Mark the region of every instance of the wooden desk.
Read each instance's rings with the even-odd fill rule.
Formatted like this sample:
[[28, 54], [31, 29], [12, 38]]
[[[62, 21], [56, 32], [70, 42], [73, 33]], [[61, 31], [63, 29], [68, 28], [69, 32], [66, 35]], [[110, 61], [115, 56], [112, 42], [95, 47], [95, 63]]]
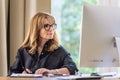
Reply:
[[106, 77], [104, 78], [100, 79], [102, 80], [120, 80], [120, 78], [116, 77]]
[[48, 77], [40, 78], [17, 78], [5, 77], [0, 77], [0, 80], [58, 80], [60, 79], [52, 78], [46, 78]]
[[[0, 77], [0, 80], [64, 80], [64, 79], [57, 79], [57, 78], [48, 78], [48, 77], [43, 77], [43, 78], [10, 78], [10, 77], [3, 77], [4, 76]], [[106, 77], [106, 78], [103, 78], [99, 80], [120, 80], [119, 78], [115, 78], [115, 77]], [[65, 80], [75, 80], [75, 79], [65, 79]], [[93, 79], [83, 79], [83, 80], [93, 80]], [[77, 80], [79, 80], [78, 78]], [[81, 78], [80, 80], [82, 80]], [[94, 79], [95, 80], [95, 79]], [[98, 79], [97, 80], [98, 80]]]

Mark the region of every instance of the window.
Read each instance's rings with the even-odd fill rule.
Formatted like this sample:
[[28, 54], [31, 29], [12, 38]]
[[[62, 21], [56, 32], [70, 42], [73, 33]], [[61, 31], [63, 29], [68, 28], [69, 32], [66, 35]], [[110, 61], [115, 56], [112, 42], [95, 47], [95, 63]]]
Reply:
[[[119, 6], [120, 2], [119, 0], [64, 0], [65, 1], [57, 0], [51, 0], [52, 3], [51, 10], [52, 8], [51, 13], [55, 16], [58, 27], [58, 31], [59, 37], [61, 40], [62, 45], [70, 52], [73, 59], [77, 65], [80, 71], [84, 73], [87, 73], [96, 72], [100, 69], [96, 68], [80, 68], [79, 65], [79, 48], [80, 32], [81, 24], [82, 12], [82, 8], [83, 4], [101, 5], [106, 5], [115, 6], [117, 3]], [[106, 70], [105, 68], [103, 68], [100, 70], [104, 72], [104, 69]], [[112, 67], [111, 71], [115, 70]], [[110, 70], [110, 69], [108, 70], [109, 72]], [[118, 2], [119, 1], [119, 4]], [[116, 71], [116, 68], [115, 69]]]

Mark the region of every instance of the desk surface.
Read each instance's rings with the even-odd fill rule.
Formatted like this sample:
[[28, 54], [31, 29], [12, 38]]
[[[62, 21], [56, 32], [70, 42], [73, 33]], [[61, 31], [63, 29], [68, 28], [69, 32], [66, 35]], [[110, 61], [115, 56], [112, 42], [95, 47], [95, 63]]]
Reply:
[[48, 77], [40, 78], [17, 78], [5, 77], [0, 77], [0, 80], [58, 80], [60, 79], [52, 78], [46, 78]]
[[[51, 78], [46, 77], [40, 78], [17, 78], [5, 77], [2, 76], [1, 75], [0, 80], [65, 80], [63, 79]], [[101, 80], [120, 80], [119, 78], [111, 77], [108, 77], [100, 79]], [[67, 80], [72, 80], [72, 79], [64, 79]], [[73, 80], [76, 80], [74, 78]], [[93, 79], [89, 79], [92, 80], [93, 80]], [[81, 78], [80, 80], [82, 80]], [[89, 80], [88, 78], [87, 80]], [[78, 78], [78, 80], [79, 80], [79, 79]], [[94, 79], [94, 80], [95, 80], [96, 79]], [[98, 79], [97, 78], [97, 80], [98, 80]]]

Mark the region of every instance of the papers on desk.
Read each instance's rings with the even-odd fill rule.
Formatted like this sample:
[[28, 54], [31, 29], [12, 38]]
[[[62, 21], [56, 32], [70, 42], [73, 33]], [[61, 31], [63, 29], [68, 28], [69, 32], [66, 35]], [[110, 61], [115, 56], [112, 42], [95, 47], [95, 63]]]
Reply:
[[64, 80], [75, 79], [101, 79], [103, 77], [99, 76], [84, 76], [74, 75], [70, 75], [68, 76], [62, 76], [56, 77], [56, 78]]
[[42, 74], [20, 74], [16, 73], [18, 74], [14, 73], [9, 77], [15, 77], [28, 78], [41, 78], [42, 76]]
[[[58, 75], [51, 74], [53, 75], [48, 75], [48, 79], [49, 78], [55, 78], [55, 80], [60, 79], [61, 80], [65, 80], [78, 79], [86, 79], [84, 80], [89, 79], [97, 79], [95, 80], [100, 79], [103, 77], [97, 76], [86, 76], [72, 75], [64, 75], [66, 74], [62, 75], [64, 74], [58, 74], [60, 75], [56, 74]], [[15, 78], [13, 77], [18, 78], [42, 78], [44, 76], [41, 74], [13, 74], [9, 77], [12, 77]], [[47, 78], [47, 77], [46, 76], [46, 78]], [[53, 79], [51, 79], [51, 80], [52, 80]]]

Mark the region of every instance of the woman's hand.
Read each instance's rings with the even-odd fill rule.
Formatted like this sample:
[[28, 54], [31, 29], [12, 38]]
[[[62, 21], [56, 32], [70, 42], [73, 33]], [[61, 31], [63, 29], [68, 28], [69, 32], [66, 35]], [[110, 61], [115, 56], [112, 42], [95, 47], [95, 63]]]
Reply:
[[41, 69], [37, 69], [35, 72], [35, 74], [41, 74], [45, 75], [50, 74], [68, 74], [69, 76], [70, 73], [68, 69], [66, 68], [54, 69], [50, 70], [45, 68], [39, 68]]
[[39, 68], [41, 69], [37, 69], [35, 72], [35, 74], [41, 74], [46, 75], [50, 73], [50, 70], [45, 68]]
[[29, 69], [25, 69], [22, 73], [23, 74], [31, 74], [32, 73]]

